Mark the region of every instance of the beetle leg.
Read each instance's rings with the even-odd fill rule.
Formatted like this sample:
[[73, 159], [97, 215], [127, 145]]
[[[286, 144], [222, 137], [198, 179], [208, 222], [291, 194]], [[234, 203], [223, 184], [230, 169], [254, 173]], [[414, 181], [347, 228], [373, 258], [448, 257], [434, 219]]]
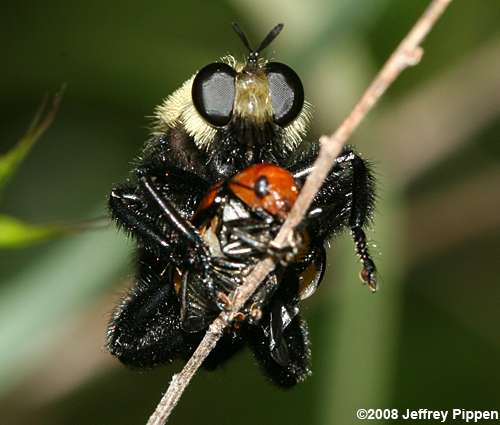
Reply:
[[227, 255], [252, 255], [259, 254], [262, 256], [269, 256], [273, 258], [282, 265], [287, 265], [295, 257], [298, 252], [298, 248], [301, 243], [301, 237], [296, 231], [294, 233], [291, 244], [284, 247], [277, 247], [271, 243], [273, 236], [277, 231], [278, 227], [272, 229], [267, 233], [265, 238], [261, 235], [255, 235], [248, 231], [246, 227], [243, 229], [236, 224], [234, 225], [228, 225], [231, 235], [235, 237], [235, 241], [226, 245], [224, 252]]

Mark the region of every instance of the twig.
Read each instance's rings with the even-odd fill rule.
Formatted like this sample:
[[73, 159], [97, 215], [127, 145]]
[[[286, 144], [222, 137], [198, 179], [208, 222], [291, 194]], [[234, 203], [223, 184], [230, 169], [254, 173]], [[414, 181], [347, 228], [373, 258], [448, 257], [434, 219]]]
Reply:
[[[418, 64], [423, 54], [420, 44], [452, 0], [433, 0], [423, 14], [386, 63], [350, 114], [332, 136], [324, 136], [320, 138], [321, 148], [311, 173], [307, 179], [294, 206], [273, 243], [279, 247], [285, 246], [292, 235], [295, 227], [300, 223], [342, 149], [345, 144], [362, 120], [386, 90], [405, 68]], [[181, 372], [173, 377], [168, 389], [160, 401], [155, 411], [148, 420], [147, 425], [163, 425], [167, 420], [193, 376], [214, 347], [221, 336], [225, 327], [231, 322], [237, 313], [255, 291], [263, 280], [274, 268], [274, 262], [269, 258], [258, 263], [242, 285], [238, 289], [234, 296], [233, 309], [229, 312], [224, 312], [219, 315], [210, 326], [198, 347]]]

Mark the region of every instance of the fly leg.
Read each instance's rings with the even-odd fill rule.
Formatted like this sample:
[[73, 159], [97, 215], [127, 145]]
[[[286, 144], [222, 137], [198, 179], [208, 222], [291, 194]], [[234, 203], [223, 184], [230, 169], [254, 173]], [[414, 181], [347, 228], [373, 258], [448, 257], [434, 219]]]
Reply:
[[[355, 245], [355, 250], [362, 266], [360, 274], [361, 279], [374, 292], [377, 288], [377, 280], [376, 267], [368, 248], [365, 231], [371, 219], [373, 213], [375, 200], [375, 182], [368, 163], [349, 147], [345, 147], [342, 154], [338, 156], [336, 162], [319, 191], [316, 195], [305, 222], [308, 232], [318, 240], [326, 240], [338, 233], [344, 228], [349, 228]], [[303, 182], [313, 169], [311, 164], [315, 158], [311, 157], [300, 163], [295, 164], [292, 168], [293, 175], [299, 182]]]
[[208, 248], [195, 227], [187, 220], [183, 218], [167, 199], [163, 198], [158, 192], [151, 181], [148, 177], [143, 176], [140, 180], [141, 184], [145, 190], [160, 209], [168, 220], [183, 238], [188, 242], [191, 247], [192, 251], [188, 257], [188, 261], [193, 267], [195, 271], [202, 273], [202, 279], [208, 290], [213, 300], [217, 300], [217, 296], [211, 276], [211, 271], [212, 267], [211, 260], [211, 256]]

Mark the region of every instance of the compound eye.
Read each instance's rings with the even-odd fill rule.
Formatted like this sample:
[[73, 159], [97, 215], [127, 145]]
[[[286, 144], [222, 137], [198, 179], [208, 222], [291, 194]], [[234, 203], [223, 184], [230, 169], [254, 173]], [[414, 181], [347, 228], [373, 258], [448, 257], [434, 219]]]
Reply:
[[227, 124], [231, 118], [235, 95], [235, 81], [236, 71], [228, 65], [223, 63], [212, 63], [201, 69], [197, 74], [193, 82], [192, 89], [192, 98], [194, 106], [200, 115], [209, 123], [215, 126], [223, 126]]
[[301, 112], [304, 102], [304, 93], [303, 86], [299, 77], [290, 67], [284, 64], [276, 62], [269, 62], [266, 66], [272, 105], [274, 114], [274, 119], [275, 123], [281, 126], [285, 126], [293, 121]]

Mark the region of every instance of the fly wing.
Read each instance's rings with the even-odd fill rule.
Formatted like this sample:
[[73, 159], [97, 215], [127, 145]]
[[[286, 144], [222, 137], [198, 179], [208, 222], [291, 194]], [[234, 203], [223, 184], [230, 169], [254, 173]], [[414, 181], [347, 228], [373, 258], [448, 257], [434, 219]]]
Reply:
[[288, 306], [288, 308], [281, 304], [276, 303], [270, 313], [269, 336], [269, 348], [271, 357], [280, 365], [284, 367], [290, 362], [290, 357], [286, 339], [285, 338], [285, 330], [290, 324], [299, 311], [298, 306]]
[[250, 335], [248, 340], [256, 359], [259, 363], [264, 373], [273, 383], [284, 388], [291, 387], [300, 382], [310, 375], [310, 346], [307, 325], [297, 313], [291, 320], [287, 326], [282, 326], [287, 319], [282, 317], [278, 319], [280, 315], [273, 317], [268, 315], [268, 324], [262, 323], [249, 329]]
[[229, 295], [232, 292], [241, 284], [241, 276], [242, 264], [228, 260], [222, 257], [213, 257], [210, 272], [207, 276], [193, 273], [185, 273], [182, 280], [181, 313], [182, 328], [188, 332], [196, 332], [207, 328], [209, 325], [221, 311], [220, 306]]
[[207, 282], [199, 275], [190, 272], [183, 274], [182, 285], [181, 310], [181, 327], [187, 332], [196, 332], [207, 328], [217, 315], [219, 310], [214, 300]]

